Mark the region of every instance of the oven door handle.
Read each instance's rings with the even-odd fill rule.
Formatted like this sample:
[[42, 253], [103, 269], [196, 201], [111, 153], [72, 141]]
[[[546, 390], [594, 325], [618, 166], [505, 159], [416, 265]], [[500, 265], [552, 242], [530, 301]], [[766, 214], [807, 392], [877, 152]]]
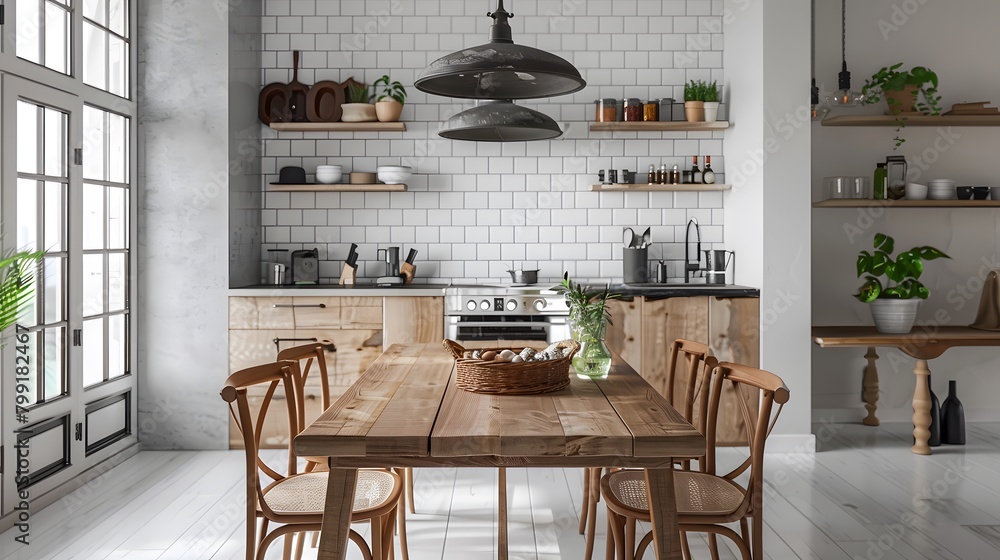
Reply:
[[541, 322], [537, 321], [533, 322], [525, 321], [524, 322], [512, 321], [480, 322], [469, 322], [453, 321], [448, 324], [460, 327], [494, 327], [517, 326], [533, 326], [546, 327], [564, 323], [552, 322]]

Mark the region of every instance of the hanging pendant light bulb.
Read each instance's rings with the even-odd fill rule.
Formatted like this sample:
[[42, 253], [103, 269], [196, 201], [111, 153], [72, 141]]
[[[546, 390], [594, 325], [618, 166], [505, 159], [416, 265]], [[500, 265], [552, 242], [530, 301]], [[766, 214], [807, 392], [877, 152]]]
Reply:
[[825, 99], [826, 104], [832, 108], [849, 107], [854, 107], [863, 101], [863, 95], [851, 89], [851, 75], [848, 69], [846, 61], [846, 0], [842, 0], [842, 66], [841, 71], [838, 75], [838, 90], [827, 95]]
[[812, 74], [810, 95], [811, 93], [811, 119], [814, 121], [821, 121], [829, 112], [829, 108], [822, 104], [820, 100], [819, 89], [816, 83], [815, 74], [815, 57], [816, 25], [815, 0], [812, 0], [811, 7], [811, 22], [812, 26], [811, 37], [811, 74]]

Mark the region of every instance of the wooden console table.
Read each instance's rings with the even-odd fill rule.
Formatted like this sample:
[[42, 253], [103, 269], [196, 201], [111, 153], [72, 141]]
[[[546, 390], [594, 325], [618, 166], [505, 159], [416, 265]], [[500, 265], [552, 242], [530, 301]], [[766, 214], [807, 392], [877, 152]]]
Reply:
[[875, 415], [878, 392], [878, 380], [875, 347], [895, 347], [916, 360], [914, 372], [916, 380], [912, 404], [914, 412], [913, 417], [915, 443], [912, 448], [913, 453], [925, 455], [932, 454], [928, 444], [930, 422], [930, 396], [927, 377], [930, 373], [928, 360], [938, 357], [950, 348], [957, 346], [1000, 346], [1000, 332], [975, 329], [965, 326], [916, 326], [909, 334], [892, 334], [880, 333], [872, 327], [858, 326], [854, 327], [831, 326], [827, 327], [813, 327], [812, 334], [814, 342], [821, 347], [867, 347], [868, 367], [864, 382], [864, 397], [868, 415], [862, 422], [867, 425], [879, 425]]

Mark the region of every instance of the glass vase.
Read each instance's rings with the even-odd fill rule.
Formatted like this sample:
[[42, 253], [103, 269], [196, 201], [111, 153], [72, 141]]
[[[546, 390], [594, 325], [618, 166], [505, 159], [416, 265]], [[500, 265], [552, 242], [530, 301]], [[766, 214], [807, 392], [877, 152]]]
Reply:
[[579, 378], [586, 379], [602, 379], [607, 377], [611, 366], [611, 353], [605, 342], [606, 325], [603, 321], [598, 325], [578, 325], [574, 332], [582, 346], [572, 359], [572, 365]]

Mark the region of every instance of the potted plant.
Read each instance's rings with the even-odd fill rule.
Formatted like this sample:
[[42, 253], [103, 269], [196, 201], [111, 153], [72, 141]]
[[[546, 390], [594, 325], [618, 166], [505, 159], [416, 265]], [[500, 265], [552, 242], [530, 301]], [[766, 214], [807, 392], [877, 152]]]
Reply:
[[378, 97], [375, 104], [377, 117], [380, 122], [396, 122], [400, 117], [405, 99], [407, 94], [404, 87], [397, 81], [389, 82], [390, 78], [387, 74], [372, 84], [376, 88], [382, 85], [382, 93]]
[[33, 294], [34, 270], [38, 262], [44, 254], [43, 252], [34, 252], [23, 251], [10, 253], [0, 261], [0, 317], [0, 333], [16, 322], [18, 317], [30, 300]]
[[570, 321], [573, 338], [579, 341], [582, 346], [572, 360], [573, 367], [579, 377], [589, 379], [607, 377], [611, 365], [611, 354], [605, 342], [607, 326], [612, 323], [608, 301], [621, 296], [611, 293], [606, 286], [602, 292], [591, 292], [585, 286], [573, 282], [566, 273], [561, 284], [553, 289], [564, 296], [570, 311]]
[[704, 93], [706, 86], [704, 81], [696, 81], [692, 80], [686, 84], [684, 89], [685, 111], [685, 115], [688, 122], [700, 122], [705, 120]]
[[371, 122], [377, 120], [376, 110], [374, 105], [370, 102], [372, 98], [369, 87], [362, 84], [352, 83], [348, 85], [346, 95], [348, 102], [342, 105], [343, 113], [341, 120], [344, 122]]
[[[865, 276], [865, 282], [854, 296], [860, 301], [869, 304], [876, 328], [879, 332], [897, 334], [908, 334], [912, 328], [919, 302], [929, 296], [929, 291], [919, 280], [924, 268], [923, 261], [950, 257], [939, 250], [928, 246], [917, 247], [898, 254], [893, 260], [894, 238], [879, 233], [874, 236], [874, 252], [862, 251], [857, 258], [857, 277]], [[884, 284], [880, 277], [884, 277]]]
[[894, 139], [896, 149], [906, 141], [898, 133], [907, 124], [903, 116], [917, 112], [923, 115], [940, 115], [941, 109], [939, 104], [941, 97], [937, 94], [938, 77], [934, 71], [922, 66], [914, 67], [909, 71], [900, 71], [901, 62], [889, 67], [883, 67], [868, 79], [862, 89], [863, 104], [879, 103], [884, 96], [890, 114], [896, 115], [897, 135]]
[[711, 84], [706, 84], [704, 88], [704, 118], [705, 122], [715, 122], [717, 119], [720, 103], [719, 102], [719, 92], [717, 84], [714, 80]]

